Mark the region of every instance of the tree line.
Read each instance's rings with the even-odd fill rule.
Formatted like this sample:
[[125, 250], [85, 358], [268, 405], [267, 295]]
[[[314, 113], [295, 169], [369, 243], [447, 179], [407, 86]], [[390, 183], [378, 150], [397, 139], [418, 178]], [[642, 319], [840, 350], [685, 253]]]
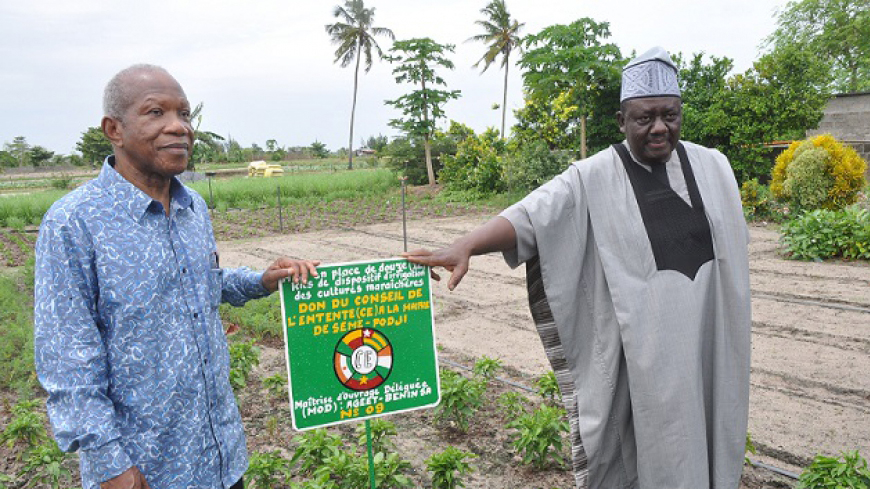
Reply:
[[[772, 162], [763, 144], [800, 138], [821, 119], [823, 107], [833, 92], [870, 90], [870, 0], [794, 0], [777, 13], [777, 28], [763, 43], [764, 52], [745, 73], [732, 73], [733, 61], [726, 57], [709, 56], [702, 53], [673, 53], [680, 70], [684, 109], [683, 138], [718, 149], [730, 157], [740, 181], [769, 174]], [[483, 18], [473, 23], [483, 31], [467, 40], [486, 44], [483, 54], [474, 67], [482, 66], [482, 72], [498, 61], [505, 72], [499, 136], [506, 140], [507, 73], [514, 62], [522, 71], [524, 102], [515, 113], [516, 123], [510, 131], [513, 150], [545, 145], [548, 149], [581, 158], [622, 138], [614, 119], [618, 106], [621, 69], [635, 53], [623, 53], [610, 39], [609, 23], [587, 18], [548, 27], [521, 37], [524, 24], [511, 16], [504, 0], [491, 0], [481, 11]], [[396, 83], [409, 87], [405, 95], [384, 102], [396, 108], [398, 115], [388, 123], [404, 134], [392, 143], [372, 136], [366, 144], [369, 148], [406, 155], [402, 166], [425, 165], [426, 182], [434, 183], [440, 170], [437, 155], [433, 161], [433, 142], [447, 102], [461, 96], [461, 91], [447, 87], [439, 72], [455, 68], [450, 58], [456, 46], [426, 38], [397, 40], [391, 29], [374, 26], [375, 9], [366, 7], [363, 0], [347, 0], [332, 10], [337, 21], [324, 27], [335, 46], [335, 62], [344, 67], [354, 66], [354, 94], [351, 108], [348, 147], [341, 152], [347, 155], [349, 168], [353, 167], [354, 120], [360, 67], [368, 71], [376, 58], [391, 62]], [[284, 148], [271, 138], [265, 150], [255, 144], [247, 149], [231, 138], [200, 129], [202, 103], [193, 111], [196, 140], [192, 164], [205, 161], [246, 161], [258, 155], [279, 160], [295, 155], [324, 156], [330, 153], [318, 140], [307, 147]], [[82, 163], [98, 162], [112, 150], [97, 128], [88, 128], [75, 148], [82, 153], [81, 159], [59, 156], [38, 146], [30, 147], [22, 136], [5, 145], [0, 154], [0, 166], [44, 165], [67, 161]], [[385, 50], [378, 43], [376, 37], [388, 38], [393, 44]]]

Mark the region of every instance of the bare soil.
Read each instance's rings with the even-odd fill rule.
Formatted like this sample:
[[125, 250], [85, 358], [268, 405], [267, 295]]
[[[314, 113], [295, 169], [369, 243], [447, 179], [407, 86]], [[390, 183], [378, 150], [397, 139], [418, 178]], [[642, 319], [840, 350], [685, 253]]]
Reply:
[[[833, 262], [817, 263], [786, 260], [780, 255], [777, 232], [761, 226], [752, 226], [750, 253], [753, 318], [753, 349], [749, 430], [759, 453], [751, 459], [795, 475], [817, 454], [836, 455], [851, 448], [870, 455], [870, 324], [870, 267], [865, 263]], [[523, 269], [510, 270], [498, 255], [475, 257], [471, 270], [459, 288], [451, 293], [442, 285], [435, 286], [435, 311], [441, 363], [470, 367], [482, 355], [499, 358], [508, 369], [502, 376], [529, 387], [550, 368], [528, 312]], [[569, 472], [560, 468], [538, 473], [521, 467], [508, 442], [509, 431], [491, 399], [472, 423], [470, 433], [464, 436], [435, 425], [430, 412], [423, 411], [389, 417], [400, 427], [399, 453], [412, 462], [424, 488], [427, 481], [423, 459], [451, 444], [480, 455], [476, 461], [477, 471], [466, 482], [467, 488], [573, 488]], [[345, 229], [219, 243], [223, 260], [228, 266], [241, 265], [264, 267], [279, 254], [334, 263], [395, 256], [403, 250], [402, 225], [394, 222]], [[444, 246], [489, 218], [480, 216], [417, 220], [408, 223], [409, 248]], [[278, 436], [257, 428], [276, 415], [289, 425], [289, 413], [282, 404], [253, 403], [242, 400], [252, 450], [285, 449], [292, 434], [282, 427]], [[766, 468], [748, 467], [744, 473], [742, 488], [791, 487], [794, 481]], [[282, 351], [277, 348], [265, 347], [261, 376], [284, 371]], [[490, 396], [515, 388], [495, 381]], [[537, 402], [535, 395], [517, 389]]]

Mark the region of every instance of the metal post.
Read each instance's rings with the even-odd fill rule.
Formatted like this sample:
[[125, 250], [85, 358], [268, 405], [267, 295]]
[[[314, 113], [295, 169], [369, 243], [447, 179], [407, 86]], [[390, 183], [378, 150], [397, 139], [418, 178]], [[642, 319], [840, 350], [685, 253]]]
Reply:
[[367, 442], [368, 461], [369, 469], [369, 477], [370, 485], [371, 489], [376, 489], [375, 469], [374, 465], [373, 456], [372, 439], [372, 435], [370, 422], [367, 418], [365, 422]]
[[280, 194], [280, 185], [276, 185], [277, 200], [278, 208], [279, 219], [280, 233], [283, 234], [283, 221], [282, 208]]
[[210, 208], [214, 210], [214, 203], [212, 189], [211, 181], [212, 177], [216, 175], [216, 173], [214, 172], [207, 172], [205, 173], [208, 179], [208, 183], [210, 200]]
[[406, 183], [407, 177], [405, 176], [400, 177], [401, 183], [401, 191], [402, 213], [403, 240], [404, 246], [404, 251], [407, 252], [408, 250], [407, 236], [406, 217], [406, 202], [405, 198], [406, 192]]

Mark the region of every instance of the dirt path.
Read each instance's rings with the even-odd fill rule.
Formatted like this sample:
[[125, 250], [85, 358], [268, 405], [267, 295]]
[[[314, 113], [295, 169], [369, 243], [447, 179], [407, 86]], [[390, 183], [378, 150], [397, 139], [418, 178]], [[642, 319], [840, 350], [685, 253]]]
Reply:
[[[858, 449], [866, 456], [870, 455], [870, 272], [866, 265], [785, 261], [777, 255], [777, 233], [761, 228], [751, 228], [751, 280], [753, 299], [753, 350], [749, 430], [760, 451], [757, 460], [798, 473], [817, 452], [832, 455], [848, 449]], [[475, 257], [471, 270], [459, 288], [450, 294], [442, 284], [435, 287], [437, 338], [445, 353], [464, 357], [495, 356], [520, 373], [535, 377], [550, 369], [528, 312], [523, 269], [510, 270], [498, 255]], [[331, 263], [396, 256], [403, 248], [401, 224], [381, 224], [352, 229], [220, 243], [223, 264], [264, 267], [278, 254], [316, 259]], [[483, 217], [462, 217], [408, 222], [409, 247], [442, 247], [487, 219]]]

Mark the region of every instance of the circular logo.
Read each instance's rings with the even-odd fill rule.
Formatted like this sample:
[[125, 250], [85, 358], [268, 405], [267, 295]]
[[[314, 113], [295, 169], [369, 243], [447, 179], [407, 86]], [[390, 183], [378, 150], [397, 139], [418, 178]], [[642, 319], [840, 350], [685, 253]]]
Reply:
[[385, 334], [370, 328], [362, 328], [348, 332], [337, 343], [334, 354], [334, 370], [338, 379], [345, 387], [359, 391], [370, 390], [382, 384], [388, 377], [392, 369], [392, 358], [393, 354], [391, 345]]

